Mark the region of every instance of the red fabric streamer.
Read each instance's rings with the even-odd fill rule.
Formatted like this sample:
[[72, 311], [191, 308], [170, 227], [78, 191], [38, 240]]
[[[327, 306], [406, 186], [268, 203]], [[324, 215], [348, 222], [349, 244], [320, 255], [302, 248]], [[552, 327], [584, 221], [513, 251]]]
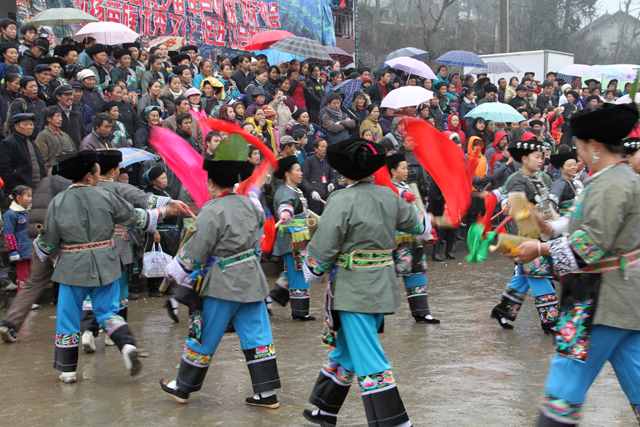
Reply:
[[493, 216], [493, 212], [494, 212], [497, 205], [497, 198], [495, 194], [490, 193], [485, 197], [484, 202], [485, 208], [485, 212], [484, 216], [480, 217], [478, 221], [480, 223], [484, 226], [484, 234], [488, 233], [491, 229], [491, 221]]
[[208, 178], [207, 174], [203, 167], [203, 160], [201, 155], [186, 141], [170, 130], [159, 126], [152, 126], [150, 134], [149, 142], [166, 164], [169, 169], [174, 173], [195, 202], [196, 206], [200, 209], [210, 198], [207, 184]]
[[393, 183], [388, 169], [386, 165], [376, 171], [373, 175], [375, 184], [382, 186], [386, 186], [399, 195], [398, 189]]
[[251, 176], [244, 181], [241, 182], [235, 193], [246, 195], [249, 191], [262, 185], [270, 169], [275, 171], [278, 166], [278, 161], [274, 153], [259, 139], [255, 136], [249, 133], [234, 123], [212, 118], [199, 119], [200, 127], [230, 134], [236, 134], [240, 136], [249, 144], [257, 148], [261, 153], [264, 160], [259, 166], [255, 168]]
[[471, 202], [471, 183], [467, 171], [464, 156], [456, 144], [426, 121], [416, 118], [403, 118], [407, 138], [415, 144], [413, 151], [417, 159], [433, 179], [440, 189], [446, 202], [445, 213], [452, 225], [459, 225]]
[[275, 219], [271, 216], [266, 218], [264, 225], [264, 232], [261, 243], [261, 249], [263, 253], [271, 253], [276, 239], [276, 232]]

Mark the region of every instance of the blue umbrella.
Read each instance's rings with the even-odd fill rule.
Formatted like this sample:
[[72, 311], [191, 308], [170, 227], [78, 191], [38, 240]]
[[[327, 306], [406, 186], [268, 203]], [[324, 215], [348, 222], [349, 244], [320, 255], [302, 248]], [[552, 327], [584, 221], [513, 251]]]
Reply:
[[467, 113], [465, 117], [468, 118], [477, 118], [479, 117], [489, 121], [500, 123], [509, 123], [520, 122], [526, 120], [515, 108], [508, 104], [496, 102], [486, 102], [476, 107]]
[[404, 48], [398, 49], [388, 54], [385, 59], [385, 62], [398, 57], [410, 57], [426, 62], [429, 58], [429, 52], [413, 47], [406, 47]]
[[470, 66], [480, 68], [486, 68], [487, 66], [485, 62], [476, 54], [472, 52], [468, 51], [457, 50], [453, 50], [445, 53], [435, 60], [440, 64], [455, 66]]
[[266, 55], [269, 64], [278, 65], [283, 63], [288, 62], [294, 59], [301, 62], [305, 60], [305, 57], [285, 52], [275, 49], [270, 48], [264, 50], [253, 52], [256, 54], [262, 54]]
[[137, 163], [148, 161], [155, 161], [159, 159], [159, 156], [156, 155], [144, 150], [135, 148], [119, 148], [118, 150], [122, 152], [123, 158], [122, 162], [120, 164], [120, 168], [125, 168]]

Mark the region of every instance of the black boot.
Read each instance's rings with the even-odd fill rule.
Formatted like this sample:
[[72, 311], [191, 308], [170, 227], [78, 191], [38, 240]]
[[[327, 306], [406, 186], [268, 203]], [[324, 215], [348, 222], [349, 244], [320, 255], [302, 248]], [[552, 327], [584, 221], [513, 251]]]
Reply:
[[[337, 415], [348, 395], [354, 375], [353, 372], [346, 370], [341, 366], [329, 360], [329, 362], [320, 372], [309, 399], [310, 403], [319, 409], [317, 410], [306, 410], [302, 413], [306, 419], [311, 422], [323, 426], [334, 426], [337, 422]], [[325, 412], [320, 415], [319, 410]]]
[[420, 286], [406, 289], [408, 301], [411, 313], [417, 323], [434, 324], [440, 324], [439, 320], [432, 317], [429, 307], [426, 286]]
[[257, 394], [272, 391], [281, 388], [281, 385], [277, 366], [275, 349], [273, 344], [259, 346], [248, 350], [243, 350], [252, 383], [254, 393]]
[[445, 240], [445, 258], [449, 260], [455, 260], [455, 255], [454, 257], [453, 252], [455, 249], [455, 243], [456, 239], [454, 230], [447, 230]]
[[308, 321], [314, 321], [316, 317], [309, 315], [310, 301], [309, 293], [307, 289], [289, 289], [290, 299], [290, 303], [292, 315], [292, 320]]
[[290, 296], [289, 295], [289, 290], [277, 285], [270, 291], [269, 295], [273, 301], [277, 302], [280, 306], [286, 306], [289, 301]]
[[165, 392], [171, 395], [177, 402], [182, 404], [186, 404], [189, 398], [189, 393], [179, 389], [175, 381], [168, 382], [164, 379], [161, 379], [160, 382], [161, 389]]
[[509, 288], [507, 288], [502, 296], [501, 302], [492, 309], [491, 316], [492, 318], [496, 319], [500, 326], [505, 329], [513, 329], [513, 325], [507, 322], [515, 320], [526, 295]]
[[368, 423], [369, 426], [384, 427], [393, 427], [408, 422], [409, 418], [392, 375], [391, 370], [363, 377], [359, 377], [362, 398]]
[[438, 262], [443, 262], [444, 258], [439, 255], [441, 243], [440, 239], [433, 244], [431, 257], [433, 261]]
[[553, 334], [554, 330], [553, 329], [556, 323], [559, 313], [558, 308], [559, 302], [557, 296], [554, 294], [548, 294], [535, 297], [535, 306], [538, 312], [542, 330], [546, 335]]

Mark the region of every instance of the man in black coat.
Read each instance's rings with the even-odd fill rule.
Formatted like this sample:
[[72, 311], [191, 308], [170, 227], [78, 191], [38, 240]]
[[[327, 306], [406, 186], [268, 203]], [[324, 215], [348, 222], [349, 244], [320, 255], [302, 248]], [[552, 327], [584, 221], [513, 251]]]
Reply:
[[4, 189], [8, 193], [12, 192], [17, 185], [24, 185], [34, 188], [46, 174], [44, 163], [37, 148], [32, 139], [35, 117], [32, 113], [16, 113], [10, 119], [11, 135], [0, 143], [0, 176], [4, 181], [5, 185]]
[[57, 102], [57, 105], [63, 112], [62, 116], [63, 120], [61, 127], [61, 129], [71, 137], [77, 149], [79, 149], [80, 143], [83, 137], [83, 121], [81, 113], [75, 109], [73, 109], [73, 88], [68, 85], [61, 85], [56, 88], [53, 94]]

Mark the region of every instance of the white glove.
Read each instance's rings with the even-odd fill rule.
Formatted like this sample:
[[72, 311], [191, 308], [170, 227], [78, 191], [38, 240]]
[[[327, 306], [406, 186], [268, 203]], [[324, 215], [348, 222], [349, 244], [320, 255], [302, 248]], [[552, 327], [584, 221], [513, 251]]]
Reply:
[[335, 189], [335, 187], [333, 183], [329, 183], [327, 187], [328, 192], [333, 192]]
[[319, 201], [323, 200], [322, 199], [320, 195], [317, 191], [313, 191], [311, 194], [311, 198], [314, 200]]
[[303, 275], [306, 282], [309, 283], [320, 282], [322, 277], [322, 274], [317, 274], [310, 268], [305, 259], [305, 261], [302, 266]]
[[18, 252], [12, 252], [9, 257], [10, 262], [16, 262], [20, 260], [21, 258]]

